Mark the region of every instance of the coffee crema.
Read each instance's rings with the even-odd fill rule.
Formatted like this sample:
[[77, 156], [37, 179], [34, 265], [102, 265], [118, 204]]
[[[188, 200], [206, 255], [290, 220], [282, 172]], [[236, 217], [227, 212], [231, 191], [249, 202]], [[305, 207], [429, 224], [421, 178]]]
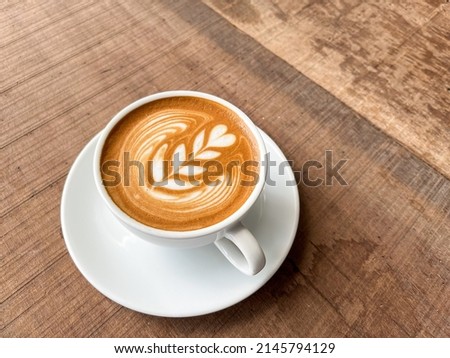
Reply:
[[259, 178], [259, 157], [255, 138], [241, 118], [231, 110], [221, 104], [202, 98], [181, 96], [161, 99], [142, 105], [128, 114], [118, 122], [109, 134], [104, 144], [101, 156], [101, 168], [103, 183], [110, 197], [119, 208], [135, 220], [154, 228], [172, 231], [190, 231], [210, 226], [227, 218], [242, 206], [250, 195]]

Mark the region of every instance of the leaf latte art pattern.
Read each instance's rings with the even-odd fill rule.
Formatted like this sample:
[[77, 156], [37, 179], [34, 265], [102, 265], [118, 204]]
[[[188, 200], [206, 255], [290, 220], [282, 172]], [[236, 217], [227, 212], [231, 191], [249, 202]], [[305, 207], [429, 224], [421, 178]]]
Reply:
[[[222, 124], [213, 126], [209, 134], [209, 138], [205, 139], [205, 129], [203, 129], [196, 135], [192, 146], [192, 150], [188, 152], [185, 143], [181, 143], [173, 150], [163, 141], [152, 157], [151, 162], [151, 172], [154, 183], [159, 182], [167, 191], [176, 190], [171, 195], [166, 193], [162, 195], [158, 192], [159, 186], [154, 186], [150, 187], [149, 194], [163, 199], [172, 200], [180, 200], [183, 196], [177, 191], [181, 191], [196, 188], [201, 191], [202, 184], [195, 181], [196, 185], [192, 184], [192, 178], [207, 171], [205, 167], [200, 165], [201, 161], [217, 159], [221, 156], [221, 150], [231, 147], [236, 141], [236, 136], [227, 132], [227, 126]], [[184, 200], [194, 199], [197, 194], [187, 194]], [[221, 175], [218, 182], [224, 181], [224, 175]], [[175, 126], [180, 123], [171, 123]], [[164, 163], [168, 164], [166, 169]]]
[[[115, 203], [130, 216], [150, 226], [167, 230], [185, 231], [209, 226], [224, 219], [238, 209], [246, 200], [253, 189], [253, 185], [242, 185], [243, 181], [251, 182], [255, 178], [242, 170], [244, 162], [253, 162], [253, 170], [258, 172], [258, 159], [254, 137], [236, 114], [222, 105], [203, 99], [191, 97], [176, 97], [156, 101], [140, 107], [130, 113], [116, 125], [106, 140], [102, 155], [102, 164], [118, 161], [117, 167], [121, 180], [117, 185], [104, 185]], [[108, 176], [103, 172], [104, 184]]]

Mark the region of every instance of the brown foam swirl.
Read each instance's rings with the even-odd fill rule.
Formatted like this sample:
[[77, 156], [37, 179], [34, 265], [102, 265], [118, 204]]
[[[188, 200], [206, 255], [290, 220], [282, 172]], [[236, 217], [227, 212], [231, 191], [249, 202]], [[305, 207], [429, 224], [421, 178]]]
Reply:
[[[223, 220], [239, 208], [251, 194], [254, 186], [241, 184], [250, 181], [255, 177], [240, 169], [244, 162], [258, 160], [254, 137], [242, 121], [236, 114], [225, 107], [209, 100], [191, 97], [176, 97], [156, 101], [142, 106], [131, 112], [115, 126], [106, 140], [101, 157], [104, 184], [112, 200], [128, 215], [145, 224], [160, 229], [178, 231], [194, 230], [212, 225]], [[120, 181], [112, 182], [111, 170], [116, 170], [120, 175]], [[246, 168], [258, 171], [256, 161]]]

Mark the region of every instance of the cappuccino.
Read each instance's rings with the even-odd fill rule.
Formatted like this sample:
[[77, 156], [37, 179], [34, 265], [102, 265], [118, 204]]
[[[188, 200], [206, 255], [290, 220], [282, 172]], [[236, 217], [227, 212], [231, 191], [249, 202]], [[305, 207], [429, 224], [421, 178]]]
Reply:
[[160, 99], [143, 105], [129, 113], [116, 124], [109, 134], [104, 144], [101, 155], [101, 172], [103, 183], [110, 197], [118, 207], [130, 217], [148, 226], [162, 230], [177, 231], [188, 231], [204, 228], [220, 222], [235, 212], [246, 202], [259, 178], [259, 157], [256, 141], [251, 131], [235, 112], [224, 106], [208, 99], [181, 96]]

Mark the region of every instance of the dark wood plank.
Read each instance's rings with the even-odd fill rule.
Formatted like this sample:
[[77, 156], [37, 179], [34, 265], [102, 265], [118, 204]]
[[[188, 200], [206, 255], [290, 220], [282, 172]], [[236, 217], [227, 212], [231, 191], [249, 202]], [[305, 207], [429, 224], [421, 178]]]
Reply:
[[204, 0], [207, 4], [240, 29], [248, 34], [348, 105], [450, 179], [450, 94], [449, 90], [450, 74], [448, 70], [450, 63], [450, 4], [444, 0], [379, 2], [375, 0], [325, 1], [304, 0], [298, 1], [281, 0], [273, 1], [250, 1]]
[[19, 1], [2, 9], [3, 15], [2, 19], [4, 20], [0, 26], [0, 31], [3, 35], [0, 39], [0, 49], [20, 40], [23, 41], [25, 37], [30, 36], [37, 32], [41, 34], [46, 27], [50, 26], [56, 22], [60, 22], [71, 16], [78, 16], [79, 12], [95, 3], [94, 1], [62, 2], [56, 4], [52, 1]]
[[[73, 44], [84, 50], [74, 56], [58, 57], [59, 50], [73, 55], [71, 48], [60, 48], [65, 42], [63, 35], [59, 46], [48, 46], [54, 38], [44, 38], [35, 44], [29, 35], [19, 39], [12, 45], [34, 46], [23, 61], [33, 63], [34, 72], [2, 95], [1, 119], [10, 121], [2, 138], [5, 168], [1, 173], [2, 190], [1, 267], [2, 336], [149, 336], [166, 337], [189, 336], [290, 336], [448, 336], [450, 309], [448, 302], [450, 270], [450, 183], [448, 179], [308, 78], [230, 24], [207, 6], [193, 3], [141, 1], [113, 6], [98, 14], [96, 27], [108, 33], [94, 33], [93, 38], [109, 38], [93, 47], [83, 47], [84, 33]], [[301, 225], [293, 248], [279, 272], [257, 293], [236, 306], [204, 317], [175, 319], [146, 316], [121, 307], [98, 293], [79, 273], [66, 252], [60, 231], [59, 216], [60, 195], [67, 172], [76, 155], [92, 136], [121, 108], [135, 99], [156, 91], [179, 88], [197, 89], [221, 96], [238, 105], [281, 146], [298, 171], [308, 159], [323, 161], [325, 150], [333, 150], [334, 160], [349, 159], [341, 172], [349, 185], [309, 187], [301, 183]], [[94, 5], [74, 14], [70, 21], [74, 25], [100, 10]], [[63, 20], [49, 23], [42, 31], [53, 26], [52, 33], [61, 31], [68, 25]], [[33, 51], [40, 51], [45, 61], [33, 60]], [[16, 113], [17, 105], [23, 106], [26, 118]], [[126, 24], [132, 27], [122, 33], [115, 32]], [[49, 8], [36, 14], [53, 13], [51, 3]], [[35, 22], [44, 21], [36, 15]]]

